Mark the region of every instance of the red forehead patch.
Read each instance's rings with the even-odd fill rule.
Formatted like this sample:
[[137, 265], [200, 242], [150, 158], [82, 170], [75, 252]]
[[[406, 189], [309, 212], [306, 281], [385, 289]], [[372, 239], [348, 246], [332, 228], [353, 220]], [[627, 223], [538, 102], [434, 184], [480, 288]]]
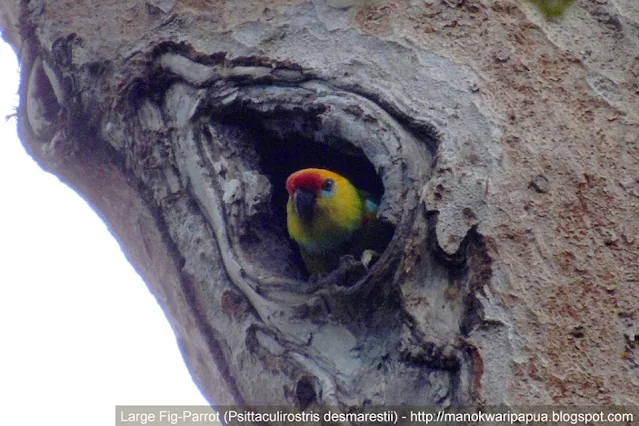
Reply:
[[304, 169], [291, 174], [287, 179], [286, 184], [286, 188], [290, 196], [292, 196], [295, 190], [301, 188], [315, 193], [319, 192], [322, 186], [324, 179], [321, 175], [321, 169]]

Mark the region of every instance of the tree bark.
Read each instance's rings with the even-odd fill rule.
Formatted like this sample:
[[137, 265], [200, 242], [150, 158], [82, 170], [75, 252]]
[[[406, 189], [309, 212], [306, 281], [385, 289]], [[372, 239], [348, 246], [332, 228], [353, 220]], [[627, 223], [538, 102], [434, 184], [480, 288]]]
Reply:
[[[405, 404], [447, 406], [469, 404], [509, 405], [596, 404], [639, 405], [639, 8], [635, 0], [578, 1], [561, 20], [545, 21], [531, 5], [509, 0], [344, 1], [113, 1], [4, 1], [0, 18], [5, 37], [20, 55], [22, 81], [18, 131], [26, 148], [41, 166], [77, 190], [100, 214], [167, 314], [195, 381], [213, 404], [279, 404], [301, 407]], [[384, 195], [378, 217], [395, 231], [387, 249], [370, 269], [348, 256], [330, 276], [309, 280], [286, 233], [284, 180], [289, 173], [310, 165], [331, 168]]]

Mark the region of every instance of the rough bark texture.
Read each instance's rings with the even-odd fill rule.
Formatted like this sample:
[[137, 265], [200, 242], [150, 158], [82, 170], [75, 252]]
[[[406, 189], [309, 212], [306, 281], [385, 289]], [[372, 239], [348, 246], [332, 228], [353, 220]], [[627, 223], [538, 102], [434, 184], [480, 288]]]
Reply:
[[[17, 49], [22, 67], [20, 134], [26, 148], [42, 166], [76, 189], [101, 215], [166, 312], [197, 384], [214, 404], [356, 405], [405, 403], [444, 406], [459, 404], [639, 404], [639, 4], [634, 0], [579, 0], [563, 19], [548, 23], [529, 5], [509, 0], [383, 1], [349, 6], [350, 2], [221, 0], [206, 2], [161, 0], [88, 2], [35, 0], [3, 3], [0, 18], [5, 37]], [[381, 259], [368, 270], [355, 259], [344, 258], [339, 270], [317, 281], [307, 281], [284, 226], [284, 177], [298, 168], [317, 165], [340, 170], [371, 190], [385, 191], [379, 217], [396, 231]]]

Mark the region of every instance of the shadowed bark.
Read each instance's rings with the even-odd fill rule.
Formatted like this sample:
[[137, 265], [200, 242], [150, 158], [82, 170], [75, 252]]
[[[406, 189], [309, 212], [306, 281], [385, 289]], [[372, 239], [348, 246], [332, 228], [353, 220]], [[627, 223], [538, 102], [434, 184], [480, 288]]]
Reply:
[[[469, 404], [639, 404], [639, 241], [639, 8], [633, 0], [578, 2], [560, 21], [546, 21], [529, 5], [507, 0], [334, 2], [316, 1], [168, 1], [86, 2], [41, 0], [2, 4], [0, 25], [20, 56], [22, 78], [19, 129], [23, 144], [40, 165], [77, 190], [101, 215], [167, 314], [193, 377], [212, 404], [277, 404], [301, 407], [405, 404], [445, 406]], [[348, 176], [359, 187], [383, 194], [379, 217], [394, 232], [384, 253], [370, 269], [348, 256], [330, 276], [308, 280], [285, 227], [285, 178], [298, 168], [327, 167]]]

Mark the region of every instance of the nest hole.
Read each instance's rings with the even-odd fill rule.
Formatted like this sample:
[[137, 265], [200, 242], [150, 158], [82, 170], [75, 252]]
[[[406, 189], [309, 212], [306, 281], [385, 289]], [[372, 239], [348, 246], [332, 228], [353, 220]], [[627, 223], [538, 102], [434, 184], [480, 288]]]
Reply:
[[[214, 117], [214, 121], [224, 125], [233, 127], [245, 133], [253, 141], [258, 158], [260, 172], [267, 176], [272, 186], [271, 203], [270, 210], [272, 214], [270, 218], [282, 232], [294, 253], [293, 262], [302, 277], [309, 278], [297, 247], [288, 237], [286, 221], [286, 207], [288, 196], [285, 186], [286, 178], [294, 172], [306, 168], [321, 168], [333, 171], [344, 176], [356, 187], [369, 193], [378, 201], [382, 199], [384, 192], [384, 185], [374, 166], [359, 147], [329, 129], [324, 129], [321, 120], [321, 110], [311, 111], [274, 111], [267, 113], [258, 113], [249, 109], [239, 107], [226, 109], [223, 115]], [[388, 224], [387, 241], [382, 245], [386, 247], [394, 232], [392, 225]]]
[[312, 405], [318, 402], [318, 392], [316, 389], [320, 389], [319, 380], [313, 376], [303, 376], [298, 381], [296, 385], [295, 394], [298, 406], [302, 411], [308, 408]]

